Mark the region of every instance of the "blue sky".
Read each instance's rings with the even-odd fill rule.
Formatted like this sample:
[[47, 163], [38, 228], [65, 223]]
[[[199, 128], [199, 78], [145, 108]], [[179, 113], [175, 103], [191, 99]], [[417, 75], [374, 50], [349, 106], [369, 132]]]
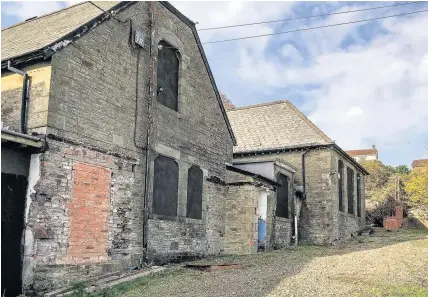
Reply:
[[[204, 46], [219, 89], [225, 92], [236, 106], [242, 106], [284, 99], [290, 100], [330, 137], [344, 149], [370, 148], [373, 143], [377, 146], [381, 160], [388, 165], [411, 164], [412, 160], [427, 157], [428, 147], [428, 12], [363, 23], [216, 44], [208, 44]], [[203, 28], [322, 14], [389, 5], [395, 2], [171, 2], [183, 13], [198, 24], [196, 28]], [[340, 23], [428, 9], [427, 1], [414, 4], [331, 16], [211, 31], [200, 31], [201, 41], [208, 41], [279, 32], [300, 28]], [[2, 28], [28, 18], [65, 7], [76, 2], [2, 2]]]

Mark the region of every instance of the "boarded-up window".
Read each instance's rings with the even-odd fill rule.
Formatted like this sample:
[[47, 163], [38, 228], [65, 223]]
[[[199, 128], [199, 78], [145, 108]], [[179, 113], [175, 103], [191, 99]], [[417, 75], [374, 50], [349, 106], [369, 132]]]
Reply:
[[360, 174], [357, 174], [357, 216], [360, 217], [361, 217], [361, 178]]
[[202, 203], [203, 181], [203, 173], [201, 169], [197, 166], [191, 166], [188, 171], [188, 175], [187, 198], [187, 218], [200, 219], [202, 218]]
[[177, 49], [174, 48], [170, 45], [164, 41], [160, 41], [158, 48], [157, 75], [157, 98], [158, 102], [176, 111], [178, 110], [178, 89], [179, 67], [179, 61]]
[[158, 156], [155, 160], [154, 165], [154, 174], [153, 197], [152, 212], [155, 214], [169, 216], [177, 216], [178, 191], [178, 178], [179, 172], [178, 165], [173, 159], [166, 157], [162, 156]]
[[288, 218], [289, 214], [288, 207], [289, 186], [287, 177], [281, 174], [279, 174], [277, 178], [277, 180], [280, 185], [277, 189], [277, 199], [276, 212], [276, 216], [279, 217]]
[[344, 161], [340, 160], [338, 162], [338, 185], [339, 203], [339, 210], [342, 211], [346, 211], [344, 210], [343, 191], [343, 187], [344, 173], [344, 169], [343, 162]]
[[348, 206], [348, 213], [353, 214], [354, 212], [354, 172], [351, 168], [347, 168], [347, 186]]

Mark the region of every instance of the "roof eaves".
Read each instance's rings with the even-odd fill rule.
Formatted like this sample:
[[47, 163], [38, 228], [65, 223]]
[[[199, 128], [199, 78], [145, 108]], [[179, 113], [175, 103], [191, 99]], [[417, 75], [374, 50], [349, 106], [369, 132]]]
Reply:
[[237, 167], [232, 165], [233, 164], [226, 163], [226, 169], [229, 170], [245, 175], [261, 180], [270, 184], [273, 185], [279, 186], [280, 184], [276, 181], [268, 178], [261, 175], [256, 174], [251, 172]]
[[71, 32], [65, 35], [48, 45], [44, 47], [25, 54], [7, 58], [7, 59], [1, 61], [1, 67], [2, 69], [7, 67], [7, 61], [12, 60], [14, 65], [27, 62], [36, 59], [47, 59], [55, 53], [61, 50], [71, 43], [83, 36], [90, 31], [95, 27], [107, 20], [111, 17], [111, 12], [118, 12], [135, 3], [137, 3], [133, 1], [122, 1], [116, 5], [95, 17]]
[[342, 149], [336, 144], [333, 144], [333, 145], [337, 152], [341, 154], [343, 156], [351, 163], [356, 167], [362, 171], [365, 175], [369, 175], [369, 172], [353, 158]]
[[172, 5], [166, 1], [161, 1], [160, 3], [169, 10], [190, 27], [197, 43], [197, 45], [201, 55], [209, 77], [212, 84], [220, 107], [232, 140], [234, 146], [237, 142], [227, 115], [226, 109], [225, 109], [212, 72], [211, 70], [206, 56], [196, 28], [195, 23], [185, 16]]
[[284, 152], [288, 152], [294, 150], [301, 150], [319, 148], [327, 148], [331, 146], [333, 144], [308, 143], [310, 144], [302, 144], [289, 146], [273, 148], [253, 149], [238, 151], [233, 152], [233, 155], [247, 155], [266, 154], [279, 153]]

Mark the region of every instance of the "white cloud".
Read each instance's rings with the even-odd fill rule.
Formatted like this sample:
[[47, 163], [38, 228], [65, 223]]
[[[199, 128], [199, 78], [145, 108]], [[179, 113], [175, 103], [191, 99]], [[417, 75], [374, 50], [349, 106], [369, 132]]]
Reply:
[[[346, 149], [368, 146], [373, 139], [381, 146], [385, 147], [395, 145], [401, 141], [401, 136], [411, 133], [424, 133], [428, 131], [428, 62], [427, 64], [428, 41], [425, 28], [428, 28], [428, 19], [423, 14], [410, 19], [385, 20], [380, 24], [390, 33], [380, 34], [362, 42], [357, 30], [357, 25], [345, 26], [333, 30], [327, 29], [314, 31], [306, 35], [306, 40], [297, 38], [310, 54], [306, 57], [312, 61], [306, 66], [287, 64], [286, 66], [276, 63], [261, 55], [251, 55], [248, 51], [241, 54], [239, 68], [237, 72], [241, 79], [253, 85], [257, 84], [261, 87], [280, 88], [298, 86], [308, 84], [320, 86], [317, 92], [307, 93], [304, 99], [308, 102], [312, 111], [310, 117], [332, 138]], [[340, 46], [348, 36], [357, 37], [356, 45], [343, 50]], [[326, 19], [322, 24], [335, 22]]]
[[60, 9], [64, 7], [64, 4], [60, 2], [52, 2], [26, 1], [24, 2], [6, 2], [2, 3], [2, 11], [7, 15], [11, 16], [16, 17], [21, 21], [29, 18], [43, 15]]
[[363, 110], [359, 107], [355, 107], [355, 106], [351, 108], [350, 108], [348, 112], [346, 114], [347, 117], [357, 117], [363, 114]]
[[[238, 105], [248, 104], [248, 94], [264, 94], [273, 100], [286, 98], [294, 102], [290, 94], [297, 96], [300, 108], [309, 112], [309, 116], [320, 128], [345, 149], [365, 147], [375, 143], [379, 148], [396, 147], [405, 136], [428, 134], [428, 41], [427, 34], [428, 22], [427, 13], [410, 17], [400, 17], [382, 20], [375, 23], [361, 23], [302, 32], [243, 40], [227, 43], [204, 45], [211, 65], [215, 70], [217, 84], [230, 95], [233, 102]], [[196, 28], [203, 28], [287, 18], [295, 16], [292, 12], [299, 11], [298, 16], [351, 10], [376, 6], [372, 3], [326, 2], [309, 3], [291, 2], [234, 2], [173, 2], [174, 6], [195, 22], [199, 22]], [[366, 11], [298, 21], [250, 26], [199, 32], [202, 41], [209, 41], [286, 31], [298, 28], [346, 22], [399, 13], [418, 9], [412, 6]], [[13, 2], [2, 6], [9, 14], [18, 16], [23, 19], [55, 10], [66, 4], [51, 2]], [[253, 100], [264, 102], [266, 98], [260, 97]], [[289, 90], [287, 94], [282, 93], [285, 88]], [[303, 5], [310, 8], [302, 10]]]

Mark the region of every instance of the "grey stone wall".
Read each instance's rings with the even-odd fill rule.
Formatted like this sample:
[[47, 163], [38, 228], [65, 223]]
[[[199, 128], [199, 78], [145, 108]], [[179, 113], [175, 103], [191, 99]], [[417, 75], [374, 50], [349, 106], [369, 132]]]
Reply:
[[[27, 231], [34, 239], [32, 246], [27, 249], [28, 258], [34, 259], [28, 266], [26, 292], [36, 291], [40, 293], [112, 270], [122, 270], [137, 263], [142, 259], [144, 250], [143, 241], [143, 203], [148, 100], [149, 58], [148, 47], [139, 50], [128, 46], [130, 23], [120, 23], [112, 19], [103, 23], [53, 56], [46, 133], [53, 135], [55, 140], [48, 138], [49, 150], [41, 156], [41, 175], [33, 193], [28, 218]], [[225, 184], [225, 162], [232, 161], [232, 140], [191, 29], [163, 6], [157, 2], [157, 12], [155, 42], [165, 38], [181, 52], [178, 113], [158, 104], [155, 97], [153, 109], [153, 129], [151, 137], [150, 158], [149, 211], [151, 211], [154, 161], [156, 156], [163, 155], [173, 158], [179, 165], [178, 216], [168, 218], [151, 215], [148, 222], [147, 247], [149, 259], [161, 261], [174, 261], [189, 257], [198, 257], [210, 254], [218, 254], [224, 251], [226, 189]], [[107, 256], [108, 260], [98, 263], [72, 265], [64, 258], [67, 253], [70, 230], [70, 216], [66, 207], [72, 198], [72, 164], [77, 161], [107, 168], [112, 172], [110, 189], [111, 211], [109, 215]], [[196, 164], [204, 171], [202, 220], [186, 219], [187, 179], [187, 169]], [[141, 29], [150, 37], [147, 24], [149, 2], [139, 2], [117, 15], [118, 20], [131, 18], [133, 29]]]
[[225, 253], [230, 254], [249, 254], [256, 253], [258, 248], [257, 239], [258, 239], [257, 230], [258, 226], [257, 209], [259, 192], [259, 188], [254, 185], [249, 184], [245, 185], [232, 185], [228, 186], [228, 193], [226, 201], [226, 218], [225, 223], [226, 227], [225, 232]]
[[286, 218], [275, 217], [274, 228], [274, 237], [273, 248], [276, 249], [284, 248], [289, 246], [290, 245], [292, 230], [292, 219]]
[[[28, 92], [29, 97], [27, 109], [28, 117], [26, 124], [29, 133], [34, 132], [45, 133], [47, 121], [48, 100], [50, 89], [50, 62], [39, 62], [33, 65], [18, 68], [27, 73], [29, 77]], [[2, 70], [2, 83], [1, 106], [1, 111], [2, 121], [5, 127], [15, 131], [20, 131], [22, 96], [23, 76], [8, 71]]]
[[[332, 207], [331, 204], [331, 179], [330, 175], [331, 159], [331, 152], [328, 148], [321, 150], [311, 150], [306, 155], [305, 168], [306, 166], [306, 185], [307, 197], [301, 207], [299, 224], [298, 228], [299, 232], [299, 241], [303, 243], [318, 244], [327, 244], [329, 241], [330, 233], [333, 227], [333, 222], [331, 218]], [[295, 151], [286, 153], [258, 156], [251, 156], [238, 159], [259, 160], [282, 160], [292, 165], [297, 169], [294, 178], [298, 184], [302, 184], [302, 155], [304, 151]]]
[[[31, 233], [32, 244], [26, 243], [26, 253], [31, 252], [32, 263], [26, 263], [31, 267], [31, 271], [27, 271], [27, 284], [26, 291], [30, 292], [34, 290], [40, 294], [48, 290], [72, 283], [97, 274], [114, 270], [122, 270], [131, 265], [137, 263], [143, 256], [142, 233], [143, 227], [141, 215], [143, 209], [141, 193], [144, 185], [142, 165], [136, 160], [129, 160], [94, 151], [83, 147], [56, 141], [50, 140], [48, 151], [40, 156], [40, 178], [34, 188], [35, 192], [31, 196], [27, 221], [27, 232]], [[72, 169], [75, 162], [81, 162], [110, 169], [112, 173], [109, 195], [111, 204], [108, 226], [108, 244], [107, 248], [108, 260], [101, 263], [91, 263], [91, 265], [72, 265], [67, 263], [66, 259], [71, 221], [67, 205], [72, 201], [73, 173]]]
[[[346, 159], [335, 151], [334, 150], [332, 158], [332, 171], [338, 171], [338, 160], [342, 160], [344, 164], [343, 196], [343, 200], [345, 212], [339, 211], [339, 200], [338, 179], [337, 174], [332, 176], [332, 217], [335, 223], [332, 231], [331, 240], [332, 242], [349, 238], [351, 234], [355, 235], [359, 230], [365, 226], [365, 197], [364, 186], [365, 178], [363, 173]], [[348, 199], [347, 176], [346, 172], [347, 168], [351, 168], [354, 172], [354, 209], [353, 214], [348, 213]], [[361, 180], [361, 217], [357, 217], [357, 174], [360, 174]]]
[[[365, 208], [364, 175], [355, 166], [332, 149], [310, 150], [306, 155], [305, 165], [306, 169], [306, 189], [307, 195], [306, 200], [302, 203], [299, 218], [299, 241], [304, 243], [317, 244], [329, 244], [336, 240], [347, 238], [364, 226], [365, 222]], [[354, 180], [355, 214], [357, 213], [356, 208], [356, 174], [359, 173], [362, 179], [362, 203], [361, 208], [362, 214], [360, 219], [355, 215], [339, 212], [338, 207], [338, 185], [337, 176], [334, 172], [338, 170], [337, 164], [338, 158], [342, 159], [346, 167], [350, 167], [354, 170], [355, 176]], [[302, 184], [302, 159], [301, 157], [304, 151], [295, 151], [286, 153], [258, 156], [237, 157], [238, 160], [260, 160], [271, 161], [279, 159], [289, 163], [297, 169], [295, 177], [298, 184]], [[345, 209], [347, 209], [346, 177], [345, 175], [344, 188], [344, 195]]]

